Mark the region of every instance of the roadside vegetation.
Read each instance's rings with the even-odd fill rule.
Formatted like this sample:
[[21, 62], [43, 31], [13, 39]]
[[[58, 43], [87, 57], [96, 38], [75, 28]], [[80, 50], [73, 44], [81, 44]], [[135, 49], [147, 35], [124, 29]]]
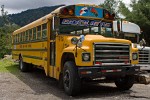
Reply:
[[19, 71], [18, 68], [18, 64], [14, 62], [11, 58], [12, 57], [8, 58], [5, 58], [0, 60], [0, 73], [8, 73], [6, 72], [16, 73], [16, 75]]

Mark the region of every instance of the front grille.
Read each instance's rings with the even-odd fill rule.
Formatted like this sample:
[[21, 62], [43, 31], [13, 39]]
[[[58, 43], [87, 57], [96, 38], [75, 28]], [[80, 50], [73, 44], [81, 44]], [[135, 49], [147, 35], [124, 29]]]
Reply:
[[129, 57], [130, 53], [130, 48], [129, 44], [112, 43], [94, 43], [94, 53], [95, 51], [94, 60], [94, 64], [97, 65], [129, 65], [130, 63], [130, 55]]
[[149, 60], [149, 51], [147, 50], [139, 50], [139, 64], [146, 64], [150, 63]]

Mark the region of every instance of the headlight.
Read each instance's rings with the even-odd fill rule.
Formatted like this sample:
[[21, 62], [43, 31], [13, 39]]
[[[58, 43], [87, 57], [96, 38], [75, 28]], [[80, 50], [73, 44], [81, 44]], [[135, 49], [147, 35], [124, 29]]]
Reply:
[[82, 61], [90, 61], [90, 53], [82, 53]]
[[133, 61], [134, 60], [138, 60], [138, 53], [133, 53], [132, 56]]
[[132, 43], [132, 47], [135, 48], [137, 48], [137, 44]]

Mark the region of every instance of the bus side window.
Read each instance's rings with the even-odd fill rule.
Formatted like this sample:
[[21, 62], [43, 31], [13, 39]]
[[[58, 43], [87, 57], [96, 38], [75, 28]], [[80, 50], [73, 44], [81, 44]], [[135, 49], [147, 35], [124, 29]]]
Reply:
[[41, 39], [41, 25], [37, 27], [37, 39]]
[[26, 40], [27, 42], [29, 37], [28, 34], [29, 36], [28, 32], [29, 33], [27, 29], [26, 34]]
[[33, 28], [33, 40], [36, 40], [36, 28]]
[[20, 32], [18, 35], [18, 42], [20, 42]]
[[13, 34], [13, 43], [15, 43], [15, 36]]
[[29, 41], [33, 40], [32, 39], [32, 29], [30, 29], [29, 32]]
[[20, 33], [20, 42], [22, 42], [22, 33]]
[[20, 32], [18, 35], [18, 42], [20, 42]]
[[43, 24], [42, 27], [42, 38], [47, 38], [47, 23], [45, 24]]
[[77, 34], [82, 34], [83, 32], [83, 30], [79, 30], [78, 29]]
[[16, 34], [16, 43], [18, 43], [18, 34]]
[[22, 41], [25, 41], [25, 32], [23, 32], [22, 35]]
[[16, 35], [15, 34], [15, 44], [17, 41]]
[[17, 43], [17, 35], [15, 35], [15, 43]]

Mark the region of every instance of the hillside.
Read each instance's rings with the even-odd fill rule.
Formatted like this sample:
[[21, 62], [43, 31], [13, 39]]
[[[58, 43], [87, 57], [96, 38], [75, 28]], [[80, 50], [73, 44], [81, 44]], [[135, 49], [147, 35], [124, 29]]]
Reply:
[[[8, 15], [11, 22], [12, 22], [20, 26], [23, 26], [36, 20], [39, 18], [42, 18], [40, 17], [44, 16], [48, 14], [57, 8], [63, 5], [56, 5], [58, 6], [44, 7], [43, 7], [35, 9], [30, 9], [17, 14], [14, 14]], [[2, 24], [1, 20], [0, 21]]]

